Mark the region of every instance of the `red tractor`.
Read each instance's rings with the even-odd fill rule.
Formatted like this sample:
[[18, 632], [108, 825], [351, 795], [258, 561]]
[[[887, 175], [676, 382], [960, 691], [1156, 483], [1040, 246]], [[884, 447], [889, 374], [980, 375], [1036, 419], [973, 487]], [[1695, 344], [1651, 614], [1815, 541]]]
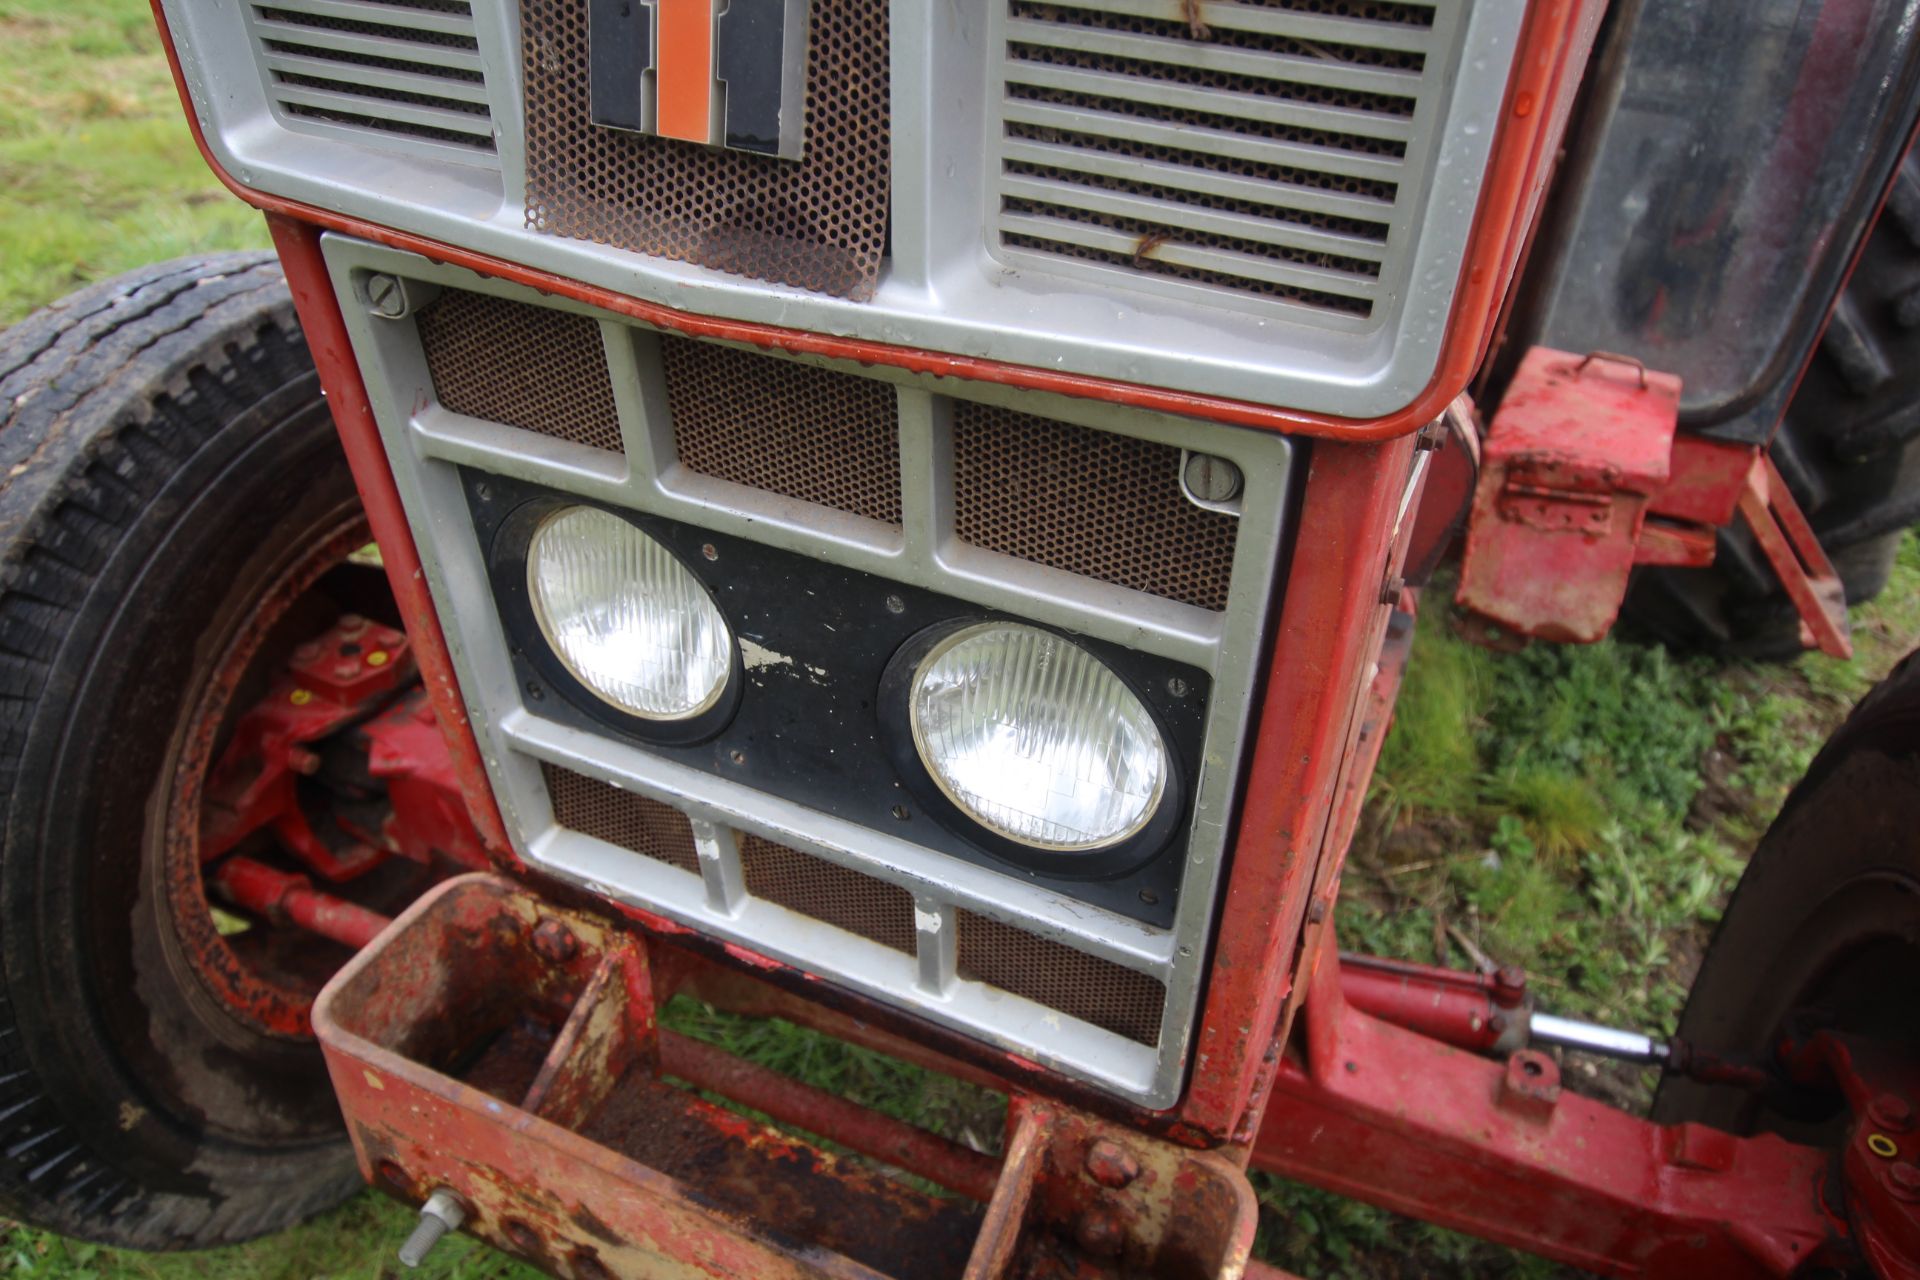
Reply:
[[[1331, 925], [1345, 854], [1393, 708], [1423, 588], [1457, 549], [1456, 598], [1489, 640], [1596, 641], [1625, 614], [1665, 642], [1764, 655], [1849, 648], [1845, 604], [1880, 591], [1920, 493], [1920, 187], [1906, 154], [1920, 110], [1920, 3], [1894, 0], [1234, 0], [154, 0], [187, 115], [210, 165], [269, 221], [278, 255], [192, 258], [90, 288], [0, 335], [0, 1209], [68, 1234], [143, 1248], [204, 1246], [286, 1227], [370, 1183], [423, 1210], [406, 1262], [458, 1229], [565, 1277], [1257, 1276], [1250, 1169], [1272, 1171], [1593, 1271], [1648, 1276], [1920, 1275], [1920, 663], [1900, 666], [1832, 738], [1751, 860], [1673, 1038], [1552, 1016], [1515, 969], [1471, 974], [1341, 953]], [[1007, 1100], [1005, 1139], [991, 1156], [661, 1025], [681, 995], [748, 1018], [778, 1018]], [[1660, 1067], [1651, 1118], [1563, 1089], [1554, 1047]]]

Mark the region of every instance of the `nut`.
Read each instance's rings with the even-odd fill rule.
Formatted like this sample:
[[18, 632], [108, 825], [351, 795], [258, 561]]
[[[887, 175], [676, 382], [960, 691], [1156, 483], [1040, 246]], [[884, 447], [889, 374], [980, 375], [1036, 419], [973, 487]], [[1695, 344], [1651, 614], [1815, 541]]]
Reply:
[[1877, 1128], [1898, 1132], [1904, 1132], [1911, 1128], [1914, 1120], [1913, 1108], [1906, 1099], [1892, 1093], [1882, 1093], [1871, 1100], [1868, 1112], [1869, 1118]]
[[579, 942], [569, 928], [560, 920], [553, 918], [545, 918], [538, 923], [533, 934], [533, 947], [537, 954], [553, 963], [564, 963], [574, 958], [579, 950]]
[[1136, 1158], [1118, 1143], [1106, 1138], [1100, 1138], [1090, 1144], [1085, 1159], [1086, 1170], [1093, 1180], [1105, 1187], [1119, 1189], [1131, 1184], [1140, 1175], [1140, 1167]]

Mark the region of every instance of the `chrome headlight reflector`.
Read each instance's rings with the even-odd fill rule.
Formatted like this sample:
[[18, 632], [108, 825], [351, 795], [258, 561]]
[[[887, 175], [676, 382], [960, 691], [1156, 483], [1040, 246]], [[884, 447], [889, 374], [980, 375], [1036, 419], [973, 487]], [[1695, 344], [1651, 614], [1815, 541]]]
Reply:
[[726, 691], [733, 666], [734, 640], [727, 623], [702, 584], [670, 550], [626, 520], [597, 508], [571, 505], [546, 516], [531, 535], [526, 554], [527, 591], [543, 637], [565, 669], [589, 691], [621, 712], [651, 721], [684, 721], [712, 710]]
[[959, 809], [991, 832], [1031, 848], [1068, 853], [1105, 849], [1134, 837], [1153, 819], [1165, 796], [1172, 767], [1167, 746], [1149, 710], [1116, 673], [1082, 647], [1048, 630], [1013, 623], [987, 622], [959, 629], [933, 645], [914, 672], [908, 702], [912, 742], [931, 778]]

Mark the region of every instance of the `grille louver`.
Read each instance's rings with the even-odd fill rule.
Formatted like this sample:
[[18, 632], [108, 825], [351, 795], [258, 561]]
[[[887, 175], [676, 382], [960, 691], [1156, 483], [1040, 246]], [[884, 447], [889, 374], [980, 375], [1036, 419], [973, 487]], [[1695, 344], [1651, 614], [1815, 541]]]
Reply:
[[493, 123], [473, 16], [466, 0], [274, 0], [249, 6], [256, 53], [271, 101], [288, 117], [307, 125], [349, 132], [363, 143], [405, 151], [424, 147], [443, 157], [451, 152], [488, 165], [497, 164]]
[[1418, 108], [1428, 87], [1427, 54], [1436, 41], [1432, 4], [1339, 0], [1268, 0], [1264, 3], [1184, 3], [1180, 0], [1005, 0], [997, 231], [1003, 247], [1118, 268], [1139, 280], [1173, 281], [1365, 319], [1386, 293], [1383, 270], [1406, 237], [1399, 197], [1419, 131]]

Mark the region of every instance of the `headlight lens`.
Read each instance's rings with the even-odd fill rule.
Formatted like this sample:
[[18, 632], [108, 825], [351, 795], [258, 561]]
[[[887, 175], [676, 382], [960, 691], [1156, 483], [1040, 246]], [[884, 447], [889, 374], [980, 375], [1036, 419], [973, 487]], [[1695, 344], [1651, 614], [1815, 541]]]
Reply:
[[1092, 850], [1117, 843], [1139, 832], [1150, 821], [1168, 786], [1169, 756], [1157, 727], [1144, 705], [1111, 670], [1082, 648], [1051, 632], [1015, 624], [987, 623], [964, 628], [935, 644], [914, 673], [909, 700], [912, 739], [920, 758], [943, 792], [969, 816], [1002, 836], [1037, 848], [1066, 851]]
[[527, 552], [528, 589], [543, 634], [566, 669], [603, 700], [627, 713], [652, 720], [685, 720], [710, 709], [725, 691], [732, 668], [733, 640], [725, 621], [700, 582], [665, 547], [624, 519], [594, 508], [570, 506], [546, 518], [533, 533]]

